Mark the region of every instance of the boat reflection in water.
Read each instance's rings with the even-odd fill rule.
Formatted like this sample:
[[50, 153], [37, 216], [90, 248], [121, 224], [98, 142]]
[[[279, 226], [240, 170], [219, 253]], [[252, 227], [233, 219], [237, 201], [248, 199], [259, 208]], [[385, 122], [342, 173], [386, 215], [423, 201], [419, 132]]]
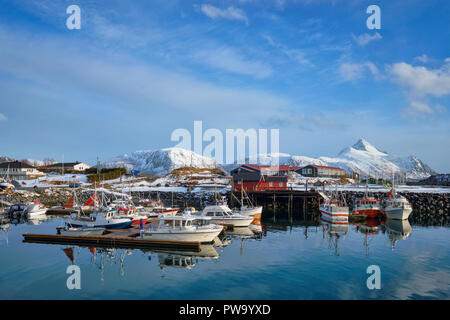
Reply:
[[209, 244], [209, 245], [200, 245], [200, 251], [171, 250], [166, 249], [162, 250], [155, 249], [148, 252], [156, 252], [158, 259], [160, 268], [164, 269], [168, 267], [181, 268], [190, 269], [194, 267], [198, 262], [200, 260], [218, 259], [219, 255], [217, 251], [213, 245]]
[[392, 245], [392, 250], [394, 250], [398, 240], [403, 240], [407, 238], [411, 235], [412, 231], [412, 227], [408, 220], [401, 220], [387, 219], [385, 225], [385, 233], [387, 234]]
[[339, 251], [338, 246], [339, 239], [345, 237], [349, 229], [349, 228], [348, 224], [332, 223], [328, 221], [321, 219], [321, 223], [323, 232], [323, 237], [324, 241], [328, 236], [329, 245], [329, 249], [334, 251], [334, 255], [339, 256], [340, 255]]
[[369, 254], [369, 236], [373, 236], [378, 234], [380, 229], [379, 228], [380, 224], [381, 224], [380, 220], [371, 218], [370, 218], [365, 221], [364, 222], [357, 225], [356, 226], [356, 230], [360, 232], [365, 235], [364, 244], [364, 245], [366, 249], [366, 256], [370, 255]]

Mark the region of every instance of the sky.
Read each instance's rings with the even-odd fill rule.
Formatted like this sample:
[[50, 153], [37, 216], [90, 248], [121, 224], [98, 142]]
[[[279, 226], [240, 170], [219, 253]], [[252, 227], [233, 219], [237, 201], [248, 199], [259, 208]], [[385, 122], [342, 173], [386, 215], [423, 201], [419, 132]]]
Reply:
[[[450, 128], [449, 121], [450, 91], [450, 1], [281, 0], [191, 1], [164, 0], [102, 1], [27, 1], [1, 0], [0, 8], [0, 154], [19, 159], [27, 158], [95, 162], [97, 157], [102, 161], [124, 153], [172, 147], [171, 133], [179, 127], [193, 132], [194, 120], [202, 120], [204, 129], [228, 129], [275, 128], [280, 130], [280, 152], [315, 157], [336, 155], [344, 148], [363, 138], [382, 150], [397, 156], [415, 155], [439, 172], [450, 172]], [[371, 14], [365, 11], [371, 4], [380, 6], [381, 29], [368, 29], [366, 22]], [[68, 29], [66, 22], [70, 15], [65, 11], [73, 4], [80, 7], [81, 29]]]

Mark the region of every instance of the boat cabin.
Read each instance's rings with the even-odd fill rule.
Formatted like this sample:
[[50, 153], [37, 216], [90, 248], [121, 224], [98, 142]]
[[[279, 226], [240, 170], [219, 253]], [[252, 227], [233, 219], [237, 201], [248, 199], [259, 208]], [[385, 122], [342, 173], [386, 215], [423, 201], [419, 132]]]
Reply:
[[228, 216], [232, 215], [232, 211], [228, 206], [222, 205], [216, 205], [214, 206], [208, 206], [204, 208], [202, 215], [208, 217], [221, 217]]

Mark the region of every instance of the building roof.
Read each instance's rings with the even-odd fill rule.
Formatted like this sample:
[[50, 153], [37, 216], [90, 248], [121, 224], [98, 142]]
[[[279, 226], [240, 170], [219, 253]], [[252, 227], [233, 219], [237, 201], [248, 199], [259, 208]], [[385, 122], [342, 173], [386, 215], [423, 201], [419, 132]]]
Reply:
[[269, 169], [273, 168], [275, 170], [276, 168], [278, 172], [293, 171], [301, 168], [301, 167], [286, 165], [279, 165], [277, 169], [277, 166], [265, 165], [245, 164], [244, 164], [239, 167], [233, 170], [232, 171], [232, 172], [236, 172], [240, 169], [244, 169], [244, 170], [256, 172], [261, 172], [263, 168], [264, 169]]
[[81, 162], [80, 162], [76, 161], [78, 162], [62, 163], [56, 163], [44, 166], [44, 167], [51, 168], [61, 168], [62, 166], [67, 167], [73, 167], [78, 164], [81, 164]]
[[0, 163], [0, 168], [7, 168], [9, 167], [10, 169], [15, 168], [20, 168], [18, 169], [27, 168], [34, 168], [34, 167], [26, 163], [18, 161], [13, 161], [11, 162], [6, 162]]

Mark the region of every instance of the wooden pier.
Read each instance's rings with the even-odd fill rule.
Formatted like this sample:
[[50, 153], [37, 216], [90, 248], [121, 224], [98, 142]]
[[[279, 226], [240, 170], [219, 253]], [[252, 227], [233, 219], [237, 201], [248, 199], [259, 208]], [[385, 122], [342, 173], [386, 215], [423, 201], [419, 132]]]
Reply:
[[[287, 214], [287, 218], [291, 219], [296, 218], [301, 218], [310, 213], [317, 211], [323, 198], [318, 191], [310, 191], [292, 190], [288, 189], [286, 190], [276, 190], [254, 191], [246, 191], [247, 194], [254, 206], [263, 206], [263, 216], [266, 212], [265, 218], [271, 217], [266, 214], [272, 214], [273, 218], [278, 214]], [[232, 207], [237, 204], [241, 196], [240, 191], [231, 191], [230, 199]]]
[[154, 247], [163, 248], [173, 248], [191, 250], [200, 250], [201, 242], [163, 241], [139, 238], [139, 228], [128, 228], [130, 229], [116, 230], [108, 230], [106, 234], [93, 236], [77, 236], [69, 235], [47, 234], [23, 234], [24, 239], [23, 242], [32, 243], [62, 244], [100, 247], [129, 249]]

